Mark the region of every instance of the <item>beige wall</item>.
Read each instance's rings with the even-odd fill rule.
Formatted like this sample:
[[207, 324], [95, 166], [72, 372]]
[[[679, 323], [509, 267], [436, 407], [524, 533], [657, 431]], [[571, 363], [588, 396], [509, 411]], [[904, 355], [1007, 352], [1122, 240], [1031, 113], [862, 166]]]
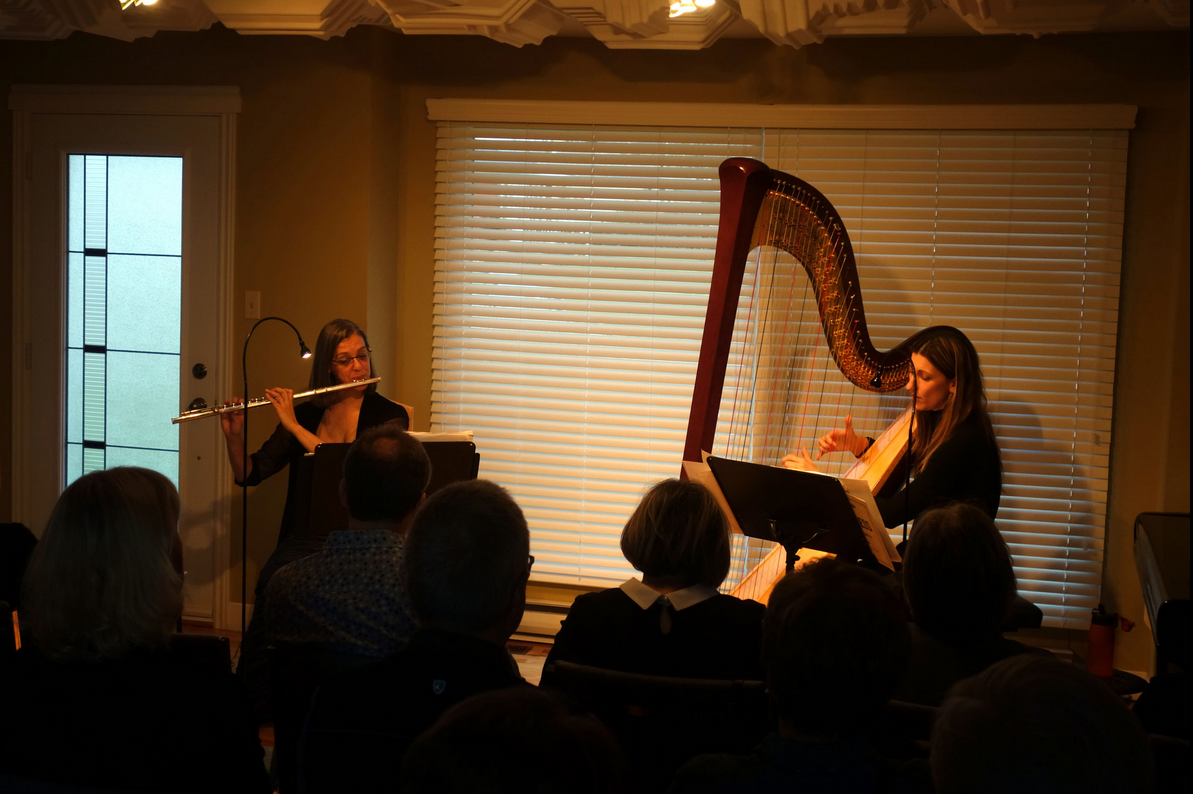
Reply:
[[[418, 427], [425, 428], [430, 398], [435, 129], [426, 119], [426, 98], [451, 97], [784, 103], [961, 103], [1110, 102], [1140, 105], [1139, 123], [1131, 138], [1115, 433], [1105, 576], [1107, 604], [1139, 619], [1143, 614], [1130, 546], [1131, 521], [1138, 511], [1188, 509], [1188, 248], [1189, 52], [1187, 32], [1109, 36], [833, 40], [797, 51], [758, 41], [724, 41], [699, 53], [611, 51], [594, 41], [553, 39], [538, 47], [511, 48], [485, 39], [414, 37], [360, 29], [332, 42], [237, 36], [221, 30], [195, 34], [163, 34], [133, 45], [81, 36], [50, 44], [0, 43], [0, 85], [24, 82], [234, 84], [242, 88], [237, 209], [237, 289], [261, 289], [264, 310], [291, 318], [310, 338], [330, 316], [355, 317], [369, 327], [388, 395], [415, 406]], [[300, 383], [303, 367], [289, 356], [284, 329], [263, 329], [250, 364], [258, 382]], [[270, 550], [284, 483], [265, 485], [253, 503], [251, 575]], [[0, 155], [0, 322], [9, 322], [9, 164]], [[1124, 638], [1120, 666], [1144, 668], [1150, 639], [1138, 631]], [[0, 466], [8, 470], [10, 398], [0, 391]], [[0, 151], [9, 145], [9, 126], [0, 129]], [[0, 372], [8, 372], [8, 349], [0, 349]], [[9, 493], [2, 490], [0, 514], [8, 510]]]

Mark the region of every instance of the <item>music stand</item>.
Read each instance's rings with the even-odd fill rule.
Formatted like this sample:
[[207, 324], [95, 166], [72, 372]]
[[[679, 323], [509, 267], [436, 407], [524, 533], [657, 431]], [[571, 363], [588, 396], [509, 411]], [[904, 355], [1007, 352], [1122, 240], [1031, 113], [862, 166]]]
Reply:
[[743, 533], [751, 537], [780, 543], [786, 551], [786, 571], [791, 572], [798, 557], [797, 550], [802, 547], [833, 553], [840, 558], [852, 561], [874, 557], [842, 484], [834, 477], [813, 473], [709, 456], [706, 461], [723, 493]]
[[[321, 443], [310, 456], [312, 467], [309, 490], [309, 519], [306, 526], [323, 535], [348, 528], [348, 510], [340, 500], [339, 485], [342, 478], [344, 461], [351, 443]], [[431, 463], [431, 478], [425, 492], [428, 496], [452, 482], [475, 479], [479, 469], [479, 455], [473, 442], [461, 441], [428, 441], [422, 443]]]

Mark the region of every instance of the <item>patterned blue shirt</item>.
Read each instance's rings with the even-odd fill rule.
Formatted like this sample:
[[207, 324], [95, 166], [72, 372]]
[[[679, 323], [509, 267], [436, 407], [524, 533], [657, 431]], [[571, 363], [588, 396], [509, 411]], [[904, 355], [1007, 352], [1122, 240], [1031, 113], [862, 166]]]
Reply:
[[405, 538], [389, 530], [346, 530], [331, 533], [320, 552], [284, 566], [275, 573], [268, 585], [265, 598], [265, 627], [268, 642], [320, 643], [341, 651], [380, 657], [394, 653], [414, 631], [413, 609], [400, 580], [399, 573]]

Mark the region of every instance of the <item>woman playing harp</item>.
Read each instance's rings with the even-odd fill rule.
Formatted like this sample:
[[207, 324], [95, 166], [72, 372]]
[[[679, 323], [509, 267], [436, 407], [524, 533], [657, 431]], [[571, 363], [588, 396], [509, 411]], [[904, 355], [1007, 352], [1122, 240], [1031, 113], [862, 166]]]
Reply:
[[[903, 489], [909, 457], [905, 457], [875, 497], [886, 527], [895, 527], [933, 507], [959, 501], [975, 503], [993, 519], [997, 514], [1001, 489], [1001, 461], [993, 429], [986, 407], [986, 398], [978, 355], [969, 339], [960, 331], [948, 326], [936, 326], [919, 335], [911, 353], [912, 371], [906, 387], [914, 402], [910, 453], [912, 482]], [[829, 453], [843, 451], [862, 456], [874, 441], [858, 435], [852, 427], [852, 417], [846, 416], [844, 428], [831, 431], [817, 440], [817, 460]], [[797, 454], [789, 454], [782, 460], [785, 467], [809, 470], [817, 469], [804, 448]]]

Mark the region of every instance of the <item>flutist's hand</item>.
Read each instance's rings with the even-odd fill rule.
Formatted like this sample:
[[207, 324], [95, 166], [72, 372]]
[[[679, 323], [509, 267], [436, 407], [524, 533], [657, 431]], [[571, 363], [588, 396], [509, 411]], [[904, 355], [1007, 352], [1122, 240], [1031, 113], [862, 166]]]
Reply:
[[[245, 441], [244, 436], [245, 410], [241, 410], [221, 413], [220, 418], [221, 428], [225, 436], [228, 457], [236, 482], [241, 484], [252, 469], [252, 458], [248, 459], [247, 470], [245, 464]], [[222, 402], [224, 407], [234, 405], [243, 404], [244, 401], [237, 397], [233, 397]]]
[[801, 448], [798, 454], [790, 454], [785, 456], [782, 460], [782, 464], [786, 468], [812, 472], [819, 472], [819, 470], [815, 465], [809, 456], [806, 448]]
[[296, 418], [293, 399], [294, 390], [283, 388], [265, 389], [265, 396], [274, 407], [280, 422], [285, 429], [293, 434], [302, 429]]
[[[221, 428], [226, 437], [231, 438], [239, 438], [243, 435], [244, 421], [244, 410], [221, 413], [220, 418]], [[239, 404], [243, 402], [239, 397], [232, 397], [223, 401], [223, 407]]]
[[833, 430], [821, 437], [817, 442], [817, 454], [816, 459], [820, 460], [825, 454], [838, 451], [848, 451], [856, 455], [861, 455], [867, 447], [869, 442], [865, 437], [859, 436], [854, 432], [851, 415], [846, 415], [843, 429]]

